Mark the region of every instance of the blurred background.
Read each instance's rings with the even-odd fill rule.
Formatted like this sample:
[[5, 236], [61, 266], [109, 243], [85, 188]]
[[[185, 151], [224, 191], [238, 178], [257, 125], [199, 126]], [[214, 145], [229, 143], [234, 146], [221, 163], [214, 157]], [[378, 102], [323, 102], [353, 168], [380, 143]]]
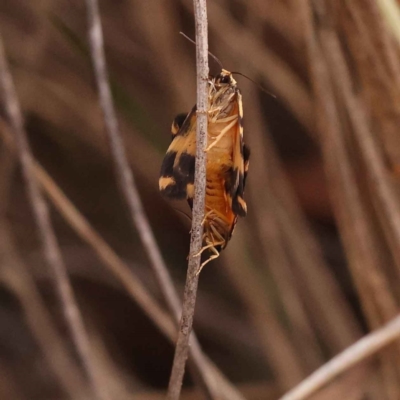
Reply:
[[[236, 77], [243, 95], [245, 140], [252, 150], [246, 196], [250, 215], [239, 220], [233, 238], [219, 259], [206, 266], [201, 275], [194, 326], [203, 350], [246, 399], [276, 399], [358, 338], [393, 318], [399, 311], [400, 256], [399, 168], [400, 76], [397, 9], [396, 1], [350, 0], [268, 0], [212, 0], [208, 2], [210, 51], [220, 59], [225, 69], [246, 74], [277, 97], [270, 96], [247, 79]], [[93, 355], [109, 399], [161, 399], [165, 395], [175, 346], [158, 328], [135, 298], [134, 291], [99, 254], [99, 248], [107, 248], [165, 312], [165, 303], [146, 254], [117, 185], [99, 104], [87, 38], [87, 12], [84, 1], [70, 0], [28, 2], [21, 0], [0, 1], [0, 30], [25, 119], [25, 125], [37, 163], [36, 175], [48, 200], [57, 237], [91, 341]], [[168, 202], [158, 193], [158, 179], [161, 162], [170, 142], [170, 125], [176, 114], [190, 111], [196, 100], [195, 46], [179, 35], [180, 30], [194, 38], [193, 4], [187, 0], [100, 0], [100, 7], [110, 80], [125, 147], [149, 220], [180, 297], [183, 291], [189, 247], [190, 220], [182, 214], [191, 212], [185, 202]], [[13, 134], [2, 106], [0, 124], [0, 398], [13, 400], [80, 399], [93, 398], [66, 327], [49, 269], [44, 258], [13, 142]], [[400, 349], [399, 342], [339, 378], [312, 398], [317, 399], [400, 399]], [[77, 227], [74, 206], [103, 241], [92, 244]], [[184, 384], [183, 399], [204, 398], [188, 372]], [[210, 58], [211, 73], [218, 73], [220, 67]], [[60, 189], [71, 203], [61, 200]]]

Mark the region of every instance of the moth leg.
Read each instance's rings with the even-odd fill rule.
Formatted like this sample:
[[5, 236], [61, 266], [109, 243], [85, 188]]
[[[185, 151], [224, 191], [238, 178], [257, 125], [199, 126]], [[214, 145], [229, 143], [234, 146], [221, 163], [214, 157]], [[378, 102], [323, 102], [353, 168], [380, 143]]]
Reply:
[[193, 255], [193, 257], [196, 257], [200, 255], [206, 250], [213, 247], [215, 245], [212, 243], [210, 244], [209, 244], [205, 246], [203, 246], [199, 252]]
[[205, 261], [201, 264], [197, 272], [196, 271], [196, 276], [198, 276], [203, 268], [207, 264], [211, 261], [219, 257], [220, 253], [218, 252], [214, 246], [213, 244], [212, 247], [210, 247], [211, 250], [214, 254], [211, 256]]
[[204, 224], [209, 216], [210, 215], [215, 211], [213, 210], [209, 210], [211, 211], [208, 211], [205, 215], [201, 224], [203, 227], [204, 225]]
[[205, 151], [207, 152], [219, 142], [222, 138], [236, 123], [237, 118], [233, 121], [221, 131], [221, 132], [214, 140], [206, 149]]
[[217, 229], [212, 225], [211, 224], [211, 229], [213, 234], [215, 235], [218, 240], [219, 241], [215, 242], [215, 239], [213, 235], [212, 234], [213, 244], [216, 245], [220, 245], [224, 244], [226, 240], [225, 239]]
[[208, 242], [208, 244], [207, 245], [202, 247], [200, 251], [193, 256], [196, 257], [202, 254], [205, 250], [210, 249], [211, 249], [212, 252], [214, 247], [215, 249], [215, 246], [221, 245], [225, 243], [225, 239], [216, 231], [214, 227], [211, 227], [215, 233], [217, 233], [219, 241], [215, 241], [214, 237], [212, 237], [212, 243]]
[[[212, 244], [208, 244], [210, 245], [207, 245], [201, 248], [199, 252], [193, 255], [193, 257], [196, 257], [201, 255], [204, 251], [213, 246], [215, 245]], [[187, 261], [189, 259], [190, 255], [190, 253], [187, 257]]]

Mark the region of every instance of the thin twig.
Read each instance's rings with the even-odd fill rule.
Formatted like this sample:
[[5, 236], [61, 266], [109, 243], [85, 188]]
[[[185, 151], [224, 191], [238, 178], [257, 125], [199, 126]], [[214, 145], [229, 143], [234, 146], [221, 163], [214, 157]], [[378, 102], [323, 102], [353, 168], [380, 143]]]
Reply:
[[398, 3], [394, 0], [378, 0], [377, 4], [381, 11], [383, 16], [386, 18], [387, 22], [390, 26], [397, 40], [400, 41], [400, 30], [399, 26], [400, 14], [400, 9]]
[[[272, 51], [258, 38], [248, 29], [245, 28], [233, 18], [229, 18], [226, 10], [221, 6], [220, 2], [213, 1], [209, 3], [210, 13], [210, 27], [218, 37], [224, 47], [230, 50], [232, 54], [240, 58], [246, 58], [246, 73], [252, 76], [262, 76], [268, 84], [274, 94], [275, 94], [288, 106], [295, 116], [311, 134], [314, 130], [312, 105], [310, 95], [305, 85], [294, 71], [278, 56]], [[232, 40], [233, 36], [236, 40]]]
[[23, 124], [23, 120], [12, 77], [9, 71], [5, 55], [2, 39], [0, 36], [0, 78], [7, 115], [15, 135], [16, 143], [29, 198], [35, 218], [47, 263], [52, 273], [60, 303], [75, 346], [89, 379], [92, 388], [98, 399], [107, 399], [100, 387], [97, 372], [90, 353], [90, 343], [83, 322], [61, 254], [51, 222], [48, 207], [38, 186], [33, 170], [34, 161]]
[[[291, 270], [293, 262], [291, 258], [291, 248], [285, 241], [284, 232], [281, 227], [280, 216], [277, 212], [277, 205], [282, 201], [288, 202], [287, 196], [279, 196], [277, 183], [288, 178], [277, 167], [277, 156], [273, 151], [262, 116], [255, 89], [251, 88], [251, 92], [247, 99], [246, 106], [247, 121], [246, 130], [252, 134], [249, 139], [252, 151], [252, 158], [258, 160], [257, 165], [252, 165], [248, 195], [253, 209], [257, 211], [257, 217], [251, 225], [251, 229], [255, 230], [263, 244], [260, 250], [265, 262], [261, 268], [268, 266], [268, 271], [277, 287], [285, 312], [295, 334], [291, 336], [290, 332], [285, 333], [288, 343], [292, 348], [292, 355], [294, 359], [289, 363], [291, 368], [297, 365], [298, 376], [299, 380], [293, 382], [294, 375], [291, 380], [287, 380], [288, 366], [279, 354], [281, 349], [274, 349], [281, 364], [281, 370], [277, 377], [278, 382], [286, 380], [284, 388], [289, 389], [318, 367], [323, 364], [324, 360], [320, 351], [317, 340], [303, 301], [300, 296], [299, 283]], [[252, 190], [261, 180], [265, 183], [264, 190]], [[265, 325], [269, 325], [269, 319], [261, 316]], [[265, 340], [267, 346], [272, 339]], [[286, 369], [286, 374], [282, 372]]]
[[45, 305], [28, 267], [19, 256], [17, 249], [11, 236], [11, 227], [3, 221], [0, 230], [0, 282], [13, 291], [17, 297], [24, 313], [24, 317], [30, 328], [32, 333], [44, 356], [59, 382], [71, 399], [85, 398], [89, 394], [80, 369], [68, 350], [67, 344], [59, 334], [48, 310]]
[[[65, 195], [57, 185], [40, 165], [35, 164], [35, 171], [39, 180], [50, 199], [66, 220], [82, 239], [88, 243], [97, 254], [99, 258], [120, 282], [134, 301], [139, 305], [146, 314], [160, 330], [169, 341], [175, 342], [177, 328], [174, 319], [166, 312], [159, 305], [152, 295], [146, 289], [129, 267], [112, 249], [96, 231]], [[244, 400], [243, 396], [237, 391], [222, 373], [202, 352], [197, 340], [192, 340], [190, 352], [191, 358], [191, 364], [196, 364], [198, 370], [205, 374], [204, 378], [208, 383], [213, 384], [212, 393], [216, 392], [215, 397], [228, 400]]]
[[[179, 299], [147, 218], [126, 156], [111, 95], [105, 58], [99, 8], [97, 0], [86, 0], [88, 15], [90, 48], [99, 94], [99, 98], [104, 116], [107, 134], [115, 167], [115, 172], [119, 185], [129, 209], [133, 223], [136, 227], [144, 247], [148, 255], [157, 280], [169, 308], [177, 323], [180, 319], [181, 307]], [[216, 381], [209, 372], [199, 345], [196, 338], [192, 335], [191, 344], [191, 355], [199, 372], [200, 382], [208, 397], [213, 398], [213, 394], [221, 389], [216, 386]]]
[[369, 179], [373, 195], [373, 200], [376, 199], [377, 207], [382, 215], [382, 225], [388, 226], [384, 231], [387, 236], [387, 242], [392, 250], [393, 257], [397, 262], [397, 266], [400, 266], [399, 250], [400, 246], [400, 211], [397, 194], [389, 179], [385, 159], [382, 155], [379, 150], [380, 149], [371, 127], [369, 126], [365, 108], [354, 93], [349, 70], [346, 65], [345, 61], [345, 57], [336, 34], [333, 32], [325, 34], [325, 44], [331, 64], [335, 66], [335, 72], [333, 79], [341, 93], [350, 120], [353, 126], [353, 134], [366, 167], [366, 174]]
[[115, 166], [115, 173], [117, 177], [119, 186], [128, 205], [131, 216], [146, 250], [164, 296], [175, 318], [179, 318], [181, 306], [166, 266], [162, 257], [143, 207], [125, 152], [113, 104], [106, 65], [103, 44], [103, 40], [99, 10], [97, 0], [86, 0], [89, 21], [91, 54], [99, 92], [99, 99], [104, 116], [106, 126], [106, 130]]
[[[294, 386], [307, 376], [307, 371], [303, 370], [302, 361], [296, 348], [290, 339], [280, 320], [274, 311], [270, 298], [260, 283], [260, 278], [250, 268], [250, 264], [244, 252], [241, 252], [239, 246], [234, 246], [231, 250], [223, 255], [228, 266], [229, 264], [228, 277], [232, 285], [240, 295], [241, 300], [248, 310], [252, 323], [257, 330], [258, 335], [260, 339], [260, 351], [263, 351], [269, 364], [275, 380], [280, 390], [284, 391]], [[246, 238], [241, 235], [241, 230], [235, 233], [235, 240], [245, 242]]]
[[[158, 303], [145, 287], [127, 264], [122, 260], [96, 231], [63, 192], [57, 184], [41, 166], [35, 160], [34, 171], [37, 179], [53, 204], [78, 236], [91, 247], [106, 267], [117, 279], [126, 290], [129, 295], [142, 309], [148, 317], [169, 341], [175, 342], [177, 334], [177, 326], [173, 319]], [[229, 400], [244, 400], [244, 398], [222, 373], [202, 352], [198, 342], [193, 332], [190, 348], [190, 364], [194, 364], [204, 375], [204, 379], [212, 385], [212, 391], [216, 393], [215, 398]], [[0, 122], [0, 132], [7, 146], [13, 148], [12, 138]]]
[[[67, 343], [60, 336], [50, 316], [28, 267], [22, 260], [12, 237], [12, 230], [6, 214], [11, 200], [12, 183], [18, 160], [14, 151], [7, 145], [2, 145], [0, 153], [0, 280], [2, 284], [13, 292], [20, 302], [26, 321], [44, 356], [57, 377], [60, 384], [71, 398], [77, 399], [82, 396], [87, 398], [88, 391], [80, 369], [67, 350]], [[7, 132], [11, 129], [0, 118], [0, 131], [3, 135], [6, 131], [12, 143], [12, 134]]]
[[[335, 213], [348, 257], [350, 269], [366, 316], [371, 327], [377, 327], [381, 324], [383, 311], [387, 315], [386, 320], [390, 320], [397, 314], [392, 311], [396, 308], [390, 305], [391, 299], [387, 298], [388, 290], [388, 284], [382, 271], [381, 258], [377, 256], [384, 253], [378, 249], [379, 243], [371, 218], [369, 218], [367, 205], [354, 169], [354, 158], [348, 145], [347, 135], [349, 127], [341, 117], [339, 104], [337, 103], [331, 77], [335, 72], [329, 71], [330, 63], [325, 60], [324, 50], [328, 51], [325, 46], [320, 44], [314, 20], [327, 22], [325, 16], [330, 14], [325, 11], [321, 2], [318, 3], [318, 13], [323, 15], [316, 18], [309, 2], [305, 0], [301, 2], [304, 20], [306, 25], [308, 52], [312, 82], [318, 108], [317, 117], [318, 128], [321, 133], [321, 143], [329, 181]], [[382, 351], [382, 364], [390, 372], [394, 372], [391, 361], [392, 355]], [[387, 377], [388, 373], [382, 371], [382, 376]], [[383, 392], [384, 386], [379, 388]]]
[[196, 51], [197, 73], [197, 121], [196, 144], [195, 183], [195, 195], [193, 207], [193, 214], [189, 260], [184, 294], [182, 315], [169, 384], [167, 400], [179, 400], [188, 351], [189, 339], [192, 328], [198, 282], [198, 272], [201, 258], [199, 254], [202, 244], [203, 227], [202, 223], [204, 216], [206, 176], [206, 154], [204, 150], [207, 145], [208, 106], [207, 85], [209, 72], [208, 59], [207, 0], [193, 0], [196, 29]]
[[[343, 53], [340, 47], [338, 36], [334, 29], [322, 28], [320, 35], [327, 63], [332, 68], [331, 77], [338, 90], [338, 96], [342, 96], [349, 119], [352, 125], [352, 133], [356, 140], [357, 147], [365, 158], [365, 163], [368, 167], [367, 176], [371, 181], [374, 196], [380, 203], [382, 213], [391, 225], [393, 240], [399, 241], [400, 235], [400, 230], [396, 223], [400, 224], [400, 214], [394, 196], [384, 172], [384, 166], [382, 160], [378, 155], [373, 136], [369, 129], [363, 106], [352, 94], [350, 77], [346, 67]], [[370, 278], [374, 272], [374, 280], [370, 279], [374, 286], [381, 283], [382, 287], [376, 286], [376, 300], [384, 322], [388, 321], [397, 314], [396, 300], [390, 290], [390, 279], [382, 272], [381, 259], [377, 258], [375, 271], [371, 271]], [[365, 213], [365, 220], [368, 225], [370, 219]], [[358, 185], [360, 189], [360, 197], [362, 196], [361, 185]], [[365, 251], [371, 251], [372, 245]], [[379, 243], [378, 238], [376, 241], [378, 249]], [[372, 234], [374, 227], [370, 228]], [[364, 270], [367, 265], [362, 265]], [[391, 244], [390, 238], [387, 244]], [[358, 221], [359, 226], [363, 223]], [[362, 204], [362, 199], [358, 204]]]
[[336, 377], [356, 364], [370, 356], [400, 337], [400, 316], [398, 316], [390, 322], [379, 329], [367, 335], [348, 348], [316, 371], [296, 387], [283, 396], [280, 400], [301, 400], [305, 399]]

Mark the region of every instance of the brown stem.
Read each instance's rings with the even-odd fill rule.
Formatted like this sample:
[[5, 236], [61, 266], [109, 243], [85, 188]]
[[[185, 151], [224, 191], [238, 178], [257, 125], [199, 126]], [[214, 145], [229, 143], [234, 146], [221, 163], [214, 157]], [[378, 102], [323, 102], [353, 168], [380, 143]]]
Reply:
[[381, 328], [367, 335], [335, 357], [316, 371], [304, 381], [281, 398], [281, 400], [302, 400], [307, 398], [316, 391], [339, 375], [358, 363], [377, 352], [400, 337], [400, 316], [397, 317]]
[[45, 257], [50, 268], [62, 309], [79, 356], [91, 383], [92, 388], [98, 399], [107, 399], [99, 382], [96, 368], [91, 357], [89, 341], [78, 306], [75, 299], [72, 288], [50, 219], [48, 207], [40, 190], [33, 170], [34, 166], [34, 161], [23, 124], [23, 120], [13, 81], [6, 60], [2, 40], [0, 36], [0, 83], [3, 94], [7, 116], [14, 133], [19, 157], [30, 201], [42, 244]]
[[206, 154], [204, 150], [207, 145], [207, 114], [208, 108], [207, 85], [209, 72], [208, 61], [207, 5], [205, 0], [194, 0], [194, 5], [196, 29], [197, 87], [197, 118], [195, 180], [195, 195], [194, 199], [190, 249], [187, 277], [185, 287], [182, 314], [168, 390], [167, 399], [172, 400], [179, 400], [189, 345], [189, 339], [192, 328], [196, 300], [198, 281], [198, 273], [201, 258], [199, 252], [202, 246], [203, 227], [202, 222], [204, 217], [206, 176]]

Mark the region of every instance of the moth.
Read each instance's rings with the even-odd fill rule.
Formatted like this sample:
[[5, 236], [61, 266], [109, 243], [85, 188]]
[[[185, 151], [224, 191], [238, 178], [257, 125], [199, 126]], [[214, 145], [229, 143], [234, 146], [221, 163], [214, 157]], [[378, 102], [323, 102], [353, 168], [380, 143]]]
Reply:
[[[203, 246], [199, 254], [208, 249], [211, 254], [201, 265], [198, 272], [208, 263], [219, 256], [221, 250], [225, 248], [230, 240], [239, 216], [244, 217], [247, 212], [247, 206], [243, 196], [249, 164], [250, 150], [243, 142], [243, 110], [242, 97], [232, 73], [222, 68], [220, 73], [214, 77], [210, 77], [208, 83], [208, 127], [206, 177], [205, 216], [203, 222]], [[191, 209], [193, 204], [196, 145], [196, 128], [197, 122], [195, 105], [189, 114], [179, 114], [172, 123], [172, 141], [163, 160], [159, 181], [159, 189], [164, 196], [174, 199], [182, 199], [186, 198]]]

